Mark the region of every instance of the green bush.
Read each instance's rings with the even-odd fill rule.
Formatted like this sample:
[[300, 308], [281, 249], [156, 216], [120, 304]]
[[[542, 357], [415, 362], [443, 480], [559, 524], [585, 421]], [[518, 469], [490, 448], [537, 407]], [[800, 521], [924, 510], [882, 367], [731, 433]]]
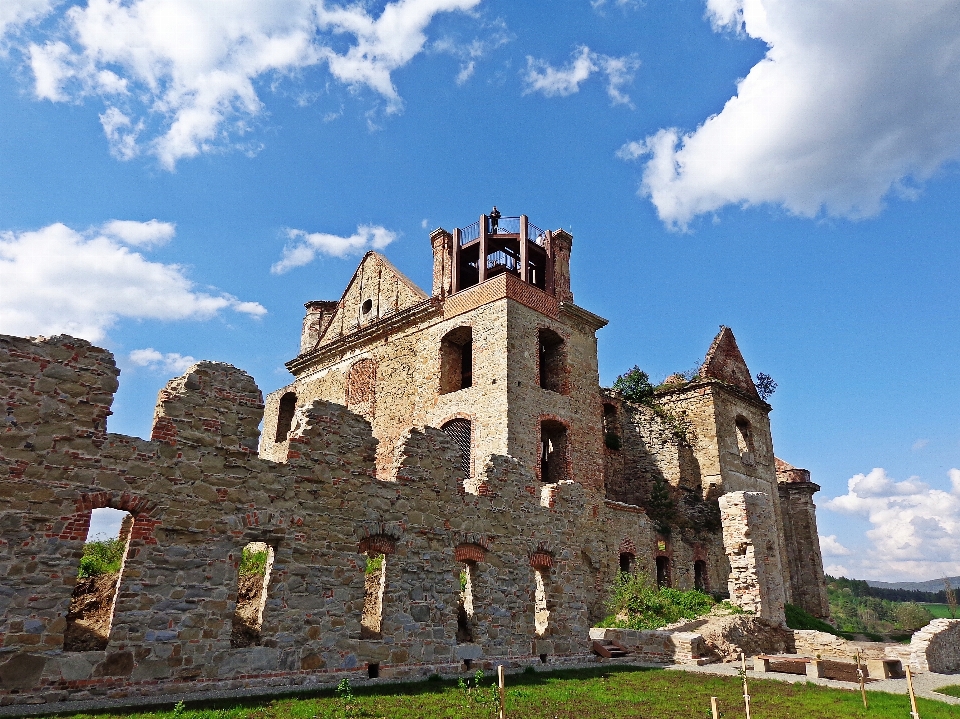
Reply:
[[257, 550], [245, 547], [242, 553], [239, 574], [244, 575], [254, 574], [263, 576], [266, 571], [266, 567], [268, 559], [268, 550]]
[[801, 608], [790, 604], [786, 604], [785, 609], [786, 619], [788, 628], [799, 630], [815, 630], [832, 634], [836, 636], [841, 636], [841, 632], [831, 625], [811, 615]]
[[906, 602], [899, 604], [895, 611], [896, 622], [900, 629], [911, 631], [915, 631], [925, 626], [935, 618], [930, 611], [918, 604], [913, 602]]
[[78, 577], [83, 578], [104, 574], [120, 572], [125, 550], [125, 543], [118, 538], [104, 540], [98, 540], [85, 543], [82, 557], [79, 564]]
[[597, 625], [601, 627], [617, 627], [639, 630], [656, 629], [683, 619], [694, 619], [709, 613], [715, 602], [711, 596], [697, 590], [685, 591], [666, 587], [660, 588], [653, 585], [647, 577], [638, 573], [631, 574], [620, 573], [614, 583], [607, 606], [611, 614]]
[[636, 366], [616, 379], [613, 385], [613, 389], [621, 393], [624, 398], [632, 402], [645, 404], [651, 402], [654, 396], [654, 389], [649, 379], [649, 375]]
[[382, 554], [378, 554], [372, 557], [367, 557], [365, 572], [368, 575], [380, 573], [382, 569], [384, 557]]

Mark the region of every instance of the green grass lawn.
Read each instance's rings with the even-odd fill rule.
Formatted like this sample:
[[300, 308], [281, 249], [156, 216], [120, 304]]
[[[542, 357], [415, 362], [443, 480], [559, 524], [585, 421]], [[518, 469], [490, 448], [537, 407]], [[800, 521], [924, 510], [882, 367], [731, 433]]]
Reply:
[[[512, 719], [612, 719], [626, 718], [671, 719], [710, 718], [710, 696], [718, 696], [724, 719], [744, 718], [741, 682], [735, 677], [721, 677], [663, 670], [613, 666], [600, 668], [507, 676], [507, 716]], [[339, 719], [345, 717], [368, 719], [487, 719], [494, 715], [492, 701], [481, 702], [475, 689], [468, 695], [452, 681], [428, 681], [424, 683], [355, 688], [349, 702], [330, 691], [306, 697], [222, 702], [192, 705], [151, 713], [103, 714], [97, 715], [149, 719]], [[760, 680], [750, 680], [751, 714], [756, 719], [791, 719], [902, 718], [910, 716], [907, 696], [875, 693], [868, 694], [870, 709], [864, 711], [859, 692], [824, 688], [809, 684], [791, 684]], [[957, 707], [918, 698], [918, 710], [923, 719], [957, 719]], [[490, 685], [493, 679], [487, 678], [482, 684]]]
[[921, 605], [926, 609], [936, 618], [951, 618], [948, 605], [944, 604], [925, 603]]
[[944, 694], [955, 697], [960, 697], [960, 685], [948, 685], [935, 690], [936, 692]]

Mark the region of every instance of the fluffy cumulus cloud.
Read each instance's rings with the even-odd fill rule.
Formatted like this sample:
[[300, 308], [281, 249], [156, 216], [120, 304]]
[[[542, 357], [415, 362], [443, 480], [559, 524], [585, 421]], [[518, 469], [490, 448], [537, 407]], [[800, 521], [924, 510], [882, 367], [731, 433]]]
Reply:
[[822, 554], [829, 557], [842, 556], [846, 556], [852, 554], [851, 550], [838, 541], [836, 535], [830, 535], [828, 536], [819, 536], [819, 541]]
[[606, 56], [592, 51], [586, 46], [580, 46], [573, 54], [570, 62], [565, 67], [557, 68], [544, 61], [528, 56], [526, 70], [524, 76], [525, 94], [538, 92], [548, 97], [567, 96], [578, 92], [581, 85], [593, 75], [598, 72], [607, 76], [607, 92], [612, 104], [632, 106], [629, 96], [622, 91], [623, 86], [632, 81], [639, 62], [634, 56], [614, 57]]
[[738, 83], [737, 94], [693, 132], [671, 127], [622, 147], [619, 154], [625, 158], [645, 158], [640, 194], [650, 198], [665, 224], [682, 230], [697, 216], [730, 205], [779, 205], [795, 215], [813, 217], [822, 214], [856, 219], [876, 215], [891, 192], [909, 197], [944, 164], [960, 156], [960, 0], [875, 0], [871, 2], [841, 2], [837, 0], [707, 0], [707, 13], [717, 31], [744, 33], [769, 45], [765, 57]]
[[[876, 468], [866, 474], [858, 474], [848, 480], [848, 492], [825, 503], [824, 509], [866, 518], [873, 527], [865, 533], [871, 545], [862, 555], [845, 561], [858, 578], [904, 578], [921, 580], [960, 574], [960, 469], [951, 469], [948, 474], [950, 486], [944, 489], [932, 487], [915, 477], [896, 482], [881, 468]], [[835, 550], [843, 546], [833, 536], [820, 539], [824, 554], [833, 556], [844, 553]]]
[[396, 233], [381, 226], [367, 225], [360, 225], [352, 236], [345, 237], [324, 233], [310, 233], [296, 229], [287, 229], [286, 234], [289, 241], [283, 250], [282, 258], [271, 267], [272, 274], [282, 274], [290, 270], [311, 263], [319, 253], [341, 258], [373, 249], [382, 249], [398, 238]]
[[197, 361], [191, 356], [185, 356], [178, 353], [162, 353], [152, 348], [133, 350], [129, 355], [130, 361], [135, 365], [157, 371], [181, 374]]
[[213, 3], [190, 0], [90, 0], [65, 10], [55, 34], [27, 47], [37, 98], [58, 102], [91, 96], [103, 98], [106, 108], [100, 119], [114, 156], [127, 160], [145, 151], [154, 154], [165, 168], [173, 169], [180, 160], [228, 143], [246, 130], [250, 119], [261, 113], [262, 104], [254, 84], [260, 79], [291, 74], [325, 63], [334, 78], [352, 88], [369, 87], [385, 100], [387, 112], [396, 112], [403, 106], [391, 75], [423, 51], [427, 28], [437, 13], [472, 10], [481, 0], [399, 0], [387, 3], [376, 16], [365, 3], [333, 5], [321, 0], [219, 0]]
[[0, 41], [7, 34], [11, 33], [29, 22], [45, 17], [53, 8], [56, 0], [1, 0], [0, 5]]
[[257, 302], [242, 301], [228, 294], [198, 290], [179, 265], [150, 261], [128, 245], [148, 246], [162, 243], [173, 235], [173, 225], [155, 220], [148, 222], [113, 221], [101, 228], [87, 232], [79, 232], [59, 223], [34, 231], [0, 233], [0, 332], [21, 335], [69, 333], [93, 341], [101, 341], [109, 328], [122, 318], [167, 320], [208, 319], [227, 309], [255, 317], [262, 316], [267, 311]]

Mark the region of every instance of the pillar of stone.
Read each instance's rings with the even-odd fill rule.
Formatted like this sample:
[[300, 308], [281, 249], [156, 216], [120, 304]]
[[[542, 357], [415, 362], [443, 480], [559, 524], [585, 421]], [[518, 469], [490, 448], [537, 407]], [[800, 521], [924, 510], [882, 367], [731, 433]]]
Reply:
[[785, 590], [774, 511], [770, 497], [765, 492], [739, 492], [727, 493], [719, 498], [724, 546], [731, 566], [728, 584], [731, 603], [777, 624], [785, 624]]
[[814, 616], [824, 618], [829, 617], [829, 606], [819, 540], [813, 495], [821, 488], [811, 481], [809, 470], [795, 468], [777, 458], [776, 465], [780, 505], [784, 528], [784, 543], [786, 554], [782, 559], [789, 569], [792, 602]]
[[432, 295], [442, 297], [449, 295], [453, 291], [451, 286], [453, 259], [453, 238], [451, 234], [439, 227], [431, 234], [430, 238], [433, 251], [433, 274]]

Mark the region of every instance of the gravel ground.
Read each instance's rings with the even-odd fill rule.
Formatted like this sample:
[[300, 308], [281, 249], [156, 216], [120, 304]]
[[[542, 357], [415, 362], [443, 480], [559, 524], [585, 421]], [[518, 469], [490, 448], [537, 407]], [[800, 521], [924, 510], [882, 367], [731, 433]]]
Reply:
[[[960, 698], [934, 692], [937, 687], [960, 684], [960, 675], [952, 675], [932, 673], [922, 673], [913, 676], [914, 691], [916, 696], [951, 704], [960, 705]], [[858, 685], [854, 683], [825, 679], [810, 678], [800, 675], [781, 673], [758, 673], [748, 669], [748, 678], [767, 679], [792, 683], [803, 682], [812, 682], [818, 685], [842, 689], [859, 690]], [[734, 663], [725, 663], [700, 666], [674, 665], [666, 668], [670, 670], [729, 676], [737, 676], [739, 665]], [[907, 679], [886, 679], [868, 682], [866, 688], [868, 692], [882, 692], [898, 694], [908, 694]]]

